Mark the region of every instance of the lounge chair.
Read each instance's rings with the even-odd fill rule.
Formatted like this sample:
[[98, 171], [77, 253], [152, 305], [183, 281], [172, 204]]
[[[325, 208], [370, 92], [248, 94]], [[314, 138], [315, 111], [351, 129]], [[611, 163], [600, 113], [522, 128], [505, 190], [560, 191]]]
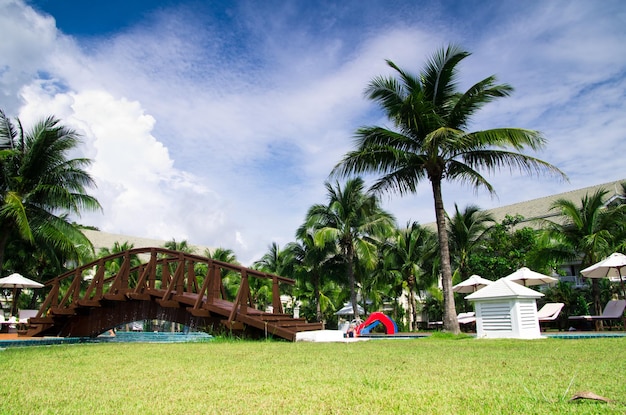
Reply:
[[[457, 315], [457, 319], [460, 325], [467, 325], [475, 322], [476, 320], [475, 316], [475, 312], [462, 312]], [[428, 328], [433, 328], [440, 329], [443, 325], [443, 321], [432, 321], [428, 323]]]
[[29, 323], [29, 319], [36, 316], [39, 310], [35, 309], [21, 309], [23, 310], [19, 310], [19, 314], [18, 327], [17, 325], [18, 331], [23, 331], [27, 329]]
[[537, 311], [537, 317], [541, 328], [541, 323], [548, 324], [555, 321], [559, 318], [561, 312], [564, 306], [564, 303], [545, 303], [541, 309]]
[[624, 322], [626, 328], [626, 318], [624, 315], [624, 311], [626, 308], [626, 300], [610, 300], [606, 305], [603, 311], [602, 315], [596, 316], [592, 315], [576, 316], [570, 316], [569, 319], [576, 321], [596, 321], [600, 320], [603, 321], [620, 320]]
[[0, 332], [8, 331], [9, 325], [10, 323], [7, 321], [6, 320], [3, 313], [0, 313]]
[[476, 321], [475, 312], [466, 312], [462, 313], [459, 313], [457, 317], [458, 321], [461, 325], [474, 323]]
[[563, 307], [564, 307], [564, 303], [546, 303], [539, 311], [538, 309], [537, 315], [539, 322], [548, 322], [556, 320], [559, 316]]
[[7, 320], [6, 321], [4, 315], [0, 314], [0, 331], [5, 332], [11, 332], [15, 330], [18, 322], [16, 318], [17, 317], [12, 316]]

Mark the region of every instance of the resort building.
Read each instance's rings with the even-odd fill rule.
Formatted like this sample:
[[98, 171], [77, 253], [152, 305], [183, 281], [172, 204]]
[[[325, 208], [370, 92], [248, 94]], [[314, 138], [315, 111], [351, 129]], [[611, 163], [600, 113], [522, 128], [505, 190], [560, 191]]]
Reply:
[[[623, 194], [622, 183], [626, 183], [626, 178], [620, 180], [583, 188], [567, 192], [500, 207], [488, 210], [493, 216], [495, 220], [499, 223], [508, 215], [513, 216], [520, 215], [524, 219], [515, 226], [520, 227], [531, 227], [536, 228], [540, 226], [540, 220], [544, 219], [559, 223], [560, 213], [552, 210], [551, 207], [556, 200], [563, 199], [571, 201], [576, 205], [580, 205], [581, 200], [586, 196], [591, 195], [600, 190], [607, 191], [606, 201], [605, 205], [608, 206], [614, 203], [626, 203], [626, 195]], [[567, 281], [573, 283], [579, 287], [584, 284], [580, 275], [580, 264], [575, 262], [563, 264], [561, 268], [565, 275], [558, 277], [562, 281]]]

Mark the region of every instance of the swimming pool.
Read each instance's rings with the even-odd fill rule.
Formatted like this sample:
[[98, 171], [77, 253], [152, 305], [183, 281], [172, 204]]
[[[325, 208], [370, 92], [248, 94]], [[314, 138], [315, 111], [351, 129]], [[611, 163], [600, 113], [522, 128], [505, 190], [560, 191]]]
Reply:
[[14, 347], [41, 346], [64, 344], [91, 343], [106, 343], [110, 342], [125, 343], [133, 342], [154, 343], [176, 343], [206, 341], [212, 339], [212, 336], [204, 332], [190, 332], [186, 333], [174, 332], [117, 332], [115, 336], [103, 335], [93, 338], [66, 337], [68, 338], [56, 337], [28, 338], [4, 339], [0, 339], [0, 348]]

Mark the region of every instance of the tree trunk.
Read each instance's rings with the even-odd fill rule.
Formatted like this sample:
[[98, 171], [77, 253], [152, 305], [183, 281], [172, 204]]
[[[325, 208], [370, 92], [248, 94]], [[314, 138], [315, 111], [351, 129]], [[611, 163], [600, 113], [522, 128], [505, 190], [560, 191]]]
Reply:
[[318, 274], [316, 270], [313, 274], [314, 297], [315, 298], [316, 310], [316, 322], [320, 322], [322, 321], [322, 317], [320, 299], [320, 289], [319, 287], [320, 283], [320, 279]]
[[411, 332], [416, 331], [417, 324], [416, 323], [417, 317], [416, 313], [415, 298], [412, 289], [409, 292], [409, 324], [410, 330]]
[[455, 303], [452, 288], [452, 275], [449, 248], [444, 205], [441, 190], [441, 179], [431, 177], [432, 188], [433, 192], [436, 218], [437, 230], [439, 242], [443, 293], [443, 329], [454, 334], [460, 334], [460, 329], [456, 313]]
[[414, 284], [415, 278], [412, 274], [408, 280], [408, 285], [409, 297], [408, 301], [409, 323], [409, 331], [415, 331], [416, 326], [417, 326], [416, 322], [417, 318], [416, 313], [416, 303], [413, 288], [414, 290]]
[[360, 316], [359, 315], [357, 300], [356, 289], [356, 283], [355, 279], [353, 261], [354, 255], [353, 250], [351, 245], [348, 245], [346, 254], [348, 264], [347, 265], [348, 278], [350, 287], [350, 299], [353, 309], [354, 316], [355, 320], [359, 320]]
[[1, 226], [3, 227], [0, 227], [0, 276], [2, 276], [4, 260], [4, 255], [7, 243], [10, 235], [10, 231], [11, 231], [10, 227], [5, 226]]

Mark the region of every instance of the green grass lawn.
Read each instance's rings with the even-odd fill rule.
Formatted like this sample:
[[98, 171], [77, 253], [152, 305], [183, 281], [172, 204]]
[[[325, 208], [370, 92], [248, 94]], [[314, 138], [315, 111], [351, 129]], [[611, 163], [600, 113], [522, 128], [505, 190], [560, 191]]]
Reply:
[[[127, 414], [131, 413], [162, 414], [477, 414], [485, 413], [498, 414], [626, 414], [626, 338], [585, 339], [575, 340], [549, 339], [527, 341], [430, 338], [407, 340], [380, 340], [350, 343], [307, 343], [232, 341], [167, 344], [114, 343], [10, 348], [0, 352], [0, 414]], [[608, 403], [586, 400], [568, 402], [579, 391], [590, 391], [612, 400]]]

